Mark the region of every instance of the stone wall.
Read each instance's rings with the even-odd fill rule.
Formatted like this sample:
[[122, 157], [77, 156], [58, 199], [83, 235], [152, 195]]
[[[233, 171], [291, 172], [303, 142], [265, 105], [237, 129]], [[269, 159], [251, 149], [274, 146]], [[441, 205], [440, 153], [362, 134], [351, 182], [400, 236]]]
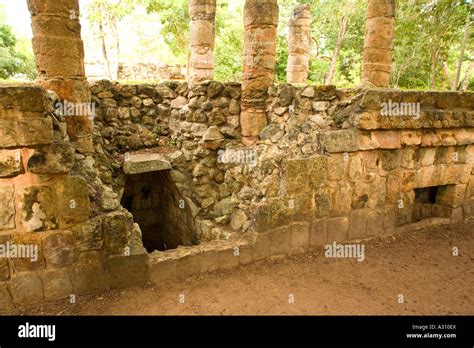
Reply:
[[[2, 89], [0, 115], [0, 176], [0, 237], [6, 240], [31, 240], [41, 246], [41, 262], [33, 265], [21, 261], [0, 259], [1, 270], [2, 308], [111, 288], [144, 283], [147, 279], [147, 261], [151, 262], [151, 276], [154, 281], [220, 269], [227, 269], [275, 255], [301, 253], [334, 241], [357, 240], [392, 234], [420, 223], [444, 223], [474, 216], [474, 94], [383, 90], [338, 90], [331, 86], [297, 88], [287, 84], [270, 87], [266, 103], [267, 125], [260, 133], [260, 140], [251, 146], [243, 146], [239, 121], [241, 86], [210, 81], [197, 84], [170, 82], [157, 85], [129, 85], [100, 81], [91, 87], [93, 101], [96, 105], [93, 156], [75, 154], [64, 132], [64, 120], [51, 115], [51, 105], [55, 98], [36, 87], [11, 87]], [[144, 207], [166, 221], [168, 229], [156, 227], [169, 235], [182, 236], [186, 226], [193, 242], [179, 241], [169, 250], [152, 252], [149, 259], [143, 247], [137, 211]], [[143, 185], [147, 175], [160, 177], [151, 180], [161, 189], [144, 190], [157, 195], [156, 201], [139, 198], [138, 209], [127, 203], [127, 180]], [[387, 103], [413, 103], [421, 108], [416, 116], [382, 116], [382, 104]], [[135, 215], [136, 219], [119, 204], [121, 200]]]
[[[267, 125], [260, 134], [261, 140], [251, 147], [241, 146], [239, 118], [240, 85], [209, 82], [190, 86], [186, 83], [130, 86], [102, 82], [92, 87], [102, 111], [96, 120], [96, 136], [104, 152], [101, 171], [104, 180], [114, 184], [119, 195], [125, 178], [121, 168], [125, 154], [137, 152], [161, 153], [171, 165], [170, 176], [195, 217], [199, 246], [154, 253], [152, 258], [154, 279], [216, 269], [222, 261], [225, 268], [276, 254], [302, 252], [332, 241], [348, 241], [390, 234], [419, 220], [420, 216], [438, 218], [438, 222], [455, 221], [472, 215], [474, 207], [472, 167], [474, 152], [473, 94], [404, 91], [338, 90], [331, 86], [296, 88], [288, 84], [269, 88], [267, 103]], [[390, 101], [396, 103], [420, 103], [420, 114], [416, 117], [380, 116], [382, 103]], [[429, 203], [415, 202], [415, 189], [437, 186], [436, 201]], [[247, 250], [244, 257], [232, 258], [235, 248]], [[421, 205], [425, 215], [417, 213]]]
[[177, 80], [186, 80], [186, 67], [183, 65], [176, 65], [174, 66], [149, 63], [138, 63], [133, 65], [119, 64], [118, 71], [118, 76], [119, 80], [130, 81], [154, 81]]
[[[53, 114], [53, 106], [57, 97], [35, 86], [9, 86], [0, 88], [0, 252], [0, 310], [7, 310], [17, 306], [36, 304], [48, 300], [72, 298], [77, 295], [138, 284], [144, 284], [148, 279], [148, 258], [142, 245], [139, 227], [133, 221], [131, 214], [119, 207], [119, 200], [112, 190], [104, 186], [97, 174], [94, 156], [87, 156], [76, 153], [67, 135], [65, 118]], [[18, 255], [21, 247], [26, 254]]]

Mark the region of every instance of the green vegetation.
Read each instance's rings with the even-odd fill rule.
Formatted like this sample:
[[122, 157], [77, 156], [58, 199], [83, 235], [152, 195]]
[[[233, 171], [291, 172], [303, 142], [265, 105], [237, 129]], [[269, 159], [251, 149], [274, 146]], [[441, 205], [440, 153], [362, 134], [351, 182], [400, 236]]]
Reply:
[[[474, 8], [471, 0], [397, 0], [397, 11], [393, 69], [391, 85], [396, 88], [462, 90], [474, 88], [474, 32], [473, 28]], [[87, 51], [94, 51], [96, 60], [100, 62], [111, 79], [116, 78], [118, 62], [156, 62], [168, 64], [186, 64], [188, 55], [189, 18], [188, 0], [89, 0], [83, 7], [81, 20], [86, 33], [84, 39]], [[287, 51], [287, 22], [295, 6], [300, 3], [311, 3], [313, 19], [311, 30], [311, 52], [309, 84], [334, 84], [340, 87], [356, 86], [360, 81], [367, 0], [279, 0], [280, 12], [276, 58], [275, 81], [282, 82], [286, 81]], [[243, 27], [243, 0], [217, 0], [215, 63], [215, 78], [222, 81], [239, 81], [242, 73]], [[0, 19], [0, 78], [10, 78], [20, 73], [32, 79], [34, 73], [34, 66], [30, 40], [15, 37], [11, 29]]]
[[0, 16], [0, 79], [10, 79], [14, 77], [20, 79], [35, 79], [35, 64], [30, 41], [26, 38], [16, 36], [11, 27], [6, 24], [4, 18]]

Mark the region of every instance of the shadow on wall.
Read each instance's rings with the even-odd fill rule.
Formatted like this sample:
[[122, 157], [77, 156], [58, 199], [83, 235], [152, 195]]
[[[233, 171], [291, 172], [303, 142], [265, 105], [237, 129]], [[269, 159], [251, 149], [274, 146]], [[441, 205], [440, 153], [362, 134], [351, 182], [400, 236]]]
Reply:
[[172, 181], [168, 170], [139, 174], [127, 175], [126, 180], [124, 193], [122, 199], [122, 205], [133, 214], [135, 222], [139, 224], [142, 232], [143, 243], [148, 252], [152, 252], [156, 250], [162, 251], [176, 248], [179, 246], [190, 246], [198, 244], [194, 220], [188, 206], [182, 198], [176, 186]]

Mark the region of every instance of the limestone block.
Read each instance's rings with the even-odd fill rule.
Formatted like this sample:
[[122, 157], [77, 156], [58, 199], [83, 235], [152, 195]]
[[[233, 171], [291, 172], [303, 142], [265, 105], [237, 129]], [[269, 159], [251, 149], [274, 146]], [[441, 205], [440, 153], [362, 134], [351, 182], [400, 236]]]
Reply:
[[43, 254], [46, 261], [47, 267], [64, 267], [69, 265], [73, 263], [74, 259], [73, 240], [73, 236], [71, 232], [67, 231], [60, 231], [45, 234], [42, 240]]
[[74, 294], [85, 294], [104, 291], [109, 289], [109, 284], [107, 275], [104, 266], [105, 262], [101, 251], [89, 251], [80, 253], [77, 263], [74, 265], [72, 274], [73, 288]]
[[0, 230], [11, 229], [15, 228], [15, 212], [14, 189], [14, 185], [5, 185], [0, 187]]
[[17, 149], [18, 150], [0, 150], [0, 178], [5, 177], [12, 177], [17, 175], [21, 173], [22, 168], [21, 161], [21, 150]]
[[20, 273], [16, 273], [11, 276], [10, 283], [10, 289], [15, 305], [24, 306], [29, 305], [33, 305], [39, 303], [43, 301], [43, 288], [41, 280], [39, 276], [34, 272], [22, 272]]
[[327, 220], [327, 235], [328, 233], [327, 239], [328, 243], [345, 241], [348, 238], [349, 220], [347, 217], [338, 217], [336, 218], [332, 218]]
[[85, 221], [89, 218], [91, 208], [90, 206], [89, 191], [88, 186], [84, 178], [77, 176], [66, 176], [55, 185], [55, 187], [57, 194], [57, 202], [54, 203], [58, 205], [60, 223], [62, 227], [66, 227], [72, 225]]
[[358, 145], [356, 135], [353, 130], [340, 130], [336, 131], [329, 131], [321, 134], [321, 144], [326, 151], [330, 153], [343, 152], [352, 152], [358, 150]]
[[6, 282], [0, 282], [0, 311], [5, 310], [10, 310], [14, 308], [15, 306], [13, 302], [13, 299], [10, 292], [8, 288], [8, 283]]
[[143, 286], [150, 280], [149, 267], [149, 259], [147, 253], [127, 256], [111, 256], [108, 260], [108, 265], [110, 276], [110, 284], [111, 288], [124, 288], [134, 286]]
[[47, 269], [39, 273], [43, 284], [44, 292], [44, 296], [46, 300], [50, 300], [52, 301], [67, 298], [73, 293], [72, 283], [70, 277], [70, 268], [62, 268], [58, 269]]
[[43, 255], [43, 250], [42, 246], [41, 235], [37, 233], [16, 233], [12, 235], [11, 243], [15, 244], [18, 251], [22, 251], [23, 255], [28, 257], [17, 257], [11, 259], [15, 272], [33, 271], [45, 268], [45, 261]]
[[160, 154], [138, 153], [140, 154], [130, 154], [126, 156], [123, 169], [126, 174], [137, 174], [172, 169], [170, 162], [167, 160]]
[[53, 141], [53, 133], [52, 122], [50, 118], [0, 118], [0, 148], [20, 147], [27, 146], [34, 146], [46, 144], [51, 144]]

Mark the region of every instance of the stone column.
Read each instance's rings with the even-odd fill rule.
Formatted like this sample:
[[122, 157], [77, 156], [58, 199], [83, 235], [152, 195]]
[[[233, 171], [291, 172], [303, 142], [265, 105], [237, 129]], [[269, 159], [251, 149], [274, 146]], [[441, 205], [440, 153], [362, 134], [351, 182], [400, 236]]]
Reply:
[[[79, 0], [28, 0], [28, 7], [31, 15], [33, 36], [33, 47], [36, 59], [37, 81], [43, 88], [51, 90], [57, 93], [62, 102], [73, 103], [90, 103], [91, 99], [89, 86], [85, 76], [84, 63], [84, 50], [81, 35], [81, 28], [79, 20]], [[75, 115], [66, 117], [67, 123], [67, 132], [79, 152], [92, 152], [92, 121], [90, 115]]]
[[241, 116], [240, 120], [242, 132], [242, 139], [243, 143], [248, 145], [253, 143], [259, 138], [260, 132], [267, 124], [266, 113], [266, 101], [268, 88], [273, 84], [275, 64], [276, 40], [279, 11], [277, 0], [246, 0], [244, 8], [244, 24], [245, 30], [244, 39], [243, 68], [241, 112]]
[[309, 4], [303, 4], [295, 7], [293, 14], [290, 18], [288, 25], [289, 30], [288, 41], [288, 53], [287, 78], [287, 82], [293, 84], [305, 84], [307, 80], [309, 67], [310, 36], [311, 14]]
[[190, 53], [188, 65], [188, 82], [196, 82], [206, 80], [212, 80], [214, 77], [214, 55], [215, 33], [215, 22], [216, 0], [189, 0], [190, 26]]
[[396, 0], [369, 0], [368, 4], [367, 19], [366, 23], [362, 73], [362, 83], [365, 85], [372, 85], [378, 87], [388, 87], [389, 85], [392, 66], [393, 44], [395, 25]]

